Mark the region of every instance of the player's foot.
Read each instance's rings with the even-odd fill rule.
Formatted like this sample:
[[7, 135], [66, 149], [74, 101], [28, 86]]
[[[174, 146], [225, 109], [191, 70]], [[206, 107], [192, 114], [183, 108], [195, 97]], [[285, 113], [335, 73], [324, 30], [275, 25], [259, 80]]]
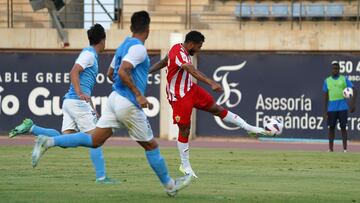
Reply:
[[343, 150], [344, 153], [348, 153], [347, 152], [346, 148], [345, 150]]
[[96, 179], [95, 183], [100, 184], [118, 184], [119, 182], [118, 180], [112, 179], [108, 177], [106, 177], [102, 179]]
[[183, 176], [179, 178], [175, 179], [173, 187], [171, 189], [167, 189], [165, 190], [168, 195], [168, 196], [173, 197], [177, 194], [177, 192], [181, 190], [190, 185], [192, 179], [192, 175], [188, 174], [188, 175]]
[[247, 134], [253, 137], [255, 137], [259, 135], [268, 136], [275, 136], [270, 133], [272, 132], [266, 131], [266, 130], [262, 128], [256, 127], [257, 129], [254, 131], [247, 131]]
[[328, 152], [333, 152], [333, 150], [332, 149], [328, 149]]
[[46, 145], [47, 140], [48, 142], [49, 137], [40, 135], [37, 138], [36, 136], [35, 144], [32, 153], [32, 165], [34, 169], [37, 165], [41, 156], [45, 153], [48, 148]]
[[10, 131], [9, 136], [11, 138], [15, 137], [15, 136], [23, 134], [28, 133], [33, 125], [33, 121], [31, 119], [25, 118], [27, 119], [24, 119], [22, 123]]
[[184, 168], [182, 164], [179, 166], [179, 171], [185, 175], [189, 175], [189, 174], [193, 176], [194, 178], [198, 179], [198, 177], [192, 169], [191, 167]]

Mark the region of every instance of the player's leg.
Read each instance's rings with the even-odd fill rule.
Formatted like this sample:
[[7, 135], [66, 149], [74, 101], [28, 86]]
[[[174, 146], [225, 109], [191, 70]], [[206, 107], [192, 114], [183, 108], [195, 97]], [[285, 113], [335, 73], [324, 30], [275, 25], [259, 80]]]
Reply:
[[82, 132], [75, 133], [52, 137], [44, 136], [41, 135], [36, 138], [35, 145], [32, 154], [32, 163], [33, 167], [36, 167], [40, 158], [49, 148], [57, 146], [64, 148], [73, 148], [81, 146], [83, 147], [94, 148], [100, 147], [112, 134], [112, 128], [96, 128], [94, 134], [92, 135]]
[[120, 100], [119, 103], [123, 105], [118, 105], [117, 112], [119, 112], [117, 115], [118, 120], [122, 122], [128, 130], [130, 137], [143, 147], [145, 151], [145, 155], [148, 163], [159, 179], [161, 183], [165, 188], [168, 195], [172, 196], [176, 195], [177, 191], [182, 189], [189, 185], [191, 181], [191, 175], [176, 180], [172, 179], [169, 174], [166, 163], [160, 152], [160, 150], [156, 141], [153, 136], [152, 130], [150, 125], [144, 112], [139, 109], [129, 102]]
[[[109, 120], [108, 127], [104, 125], [109, 117], [115, 117], [112, 115], [106, 115], [111, 111], [105, 111], [98, 121], [98, 124], [102, 124], [104, 127], [101, 126], [97, 127], [92, 135], [82, 132], [53, 137], [42, 136], [38, 136], [34, 147], [32, 155], [32, 159], [33, 167], [35, 167], [43, 153], [49, 148], [52, 147], [57, 146], [65, 148], [72, 147], [77, 147], [79, 146], [95, 148], [99, 147], [112, 135], [112, 131], [111, 120]], [[107, 105], [107, 110], [109, 105], [110, 100], [110, 96]], [[63, 111], [67, 111], [64, 108]]]
[[[89, 103], [81, 100], [69, 100], [69, 98], [65, 104], [65, 101], [63, 106], [64, 116], [66, 112], [69, 116], [75, 120], [76, 128], [80, 130], [78, 131], [85, 132], [90, 135], [94, 134], [94, 129], [96, 128], [97, 118], [96, 114]], [[102, 146], [97, 148], [90, 148], [89, 151], [90, 159], [92, 163], [95, 170], [96, 178], [95, 182], [103, 184], [113, 184], [118, 182], [106, 176], [105, 160], [104, 159]], [[72, 127], [65, 124], [65, 120], [64, 118], [63, 128], [67, 128]], [[107, 114], [106, 110], [104, 110], [103, 114]]]
[[346, 129], [348, 116], [348, 112], [349, 111], [346, 110], [338, 112], [339, 116], [339, 119], [341, 131], [342, 136], [343, 150], [345, 152], [347, 152], [347, 131]]
[[36, 136], [45, 134], [52, 137], [57, 136], [59, 136], [61, 133], [58, 131], [54, 129], [49, 128], [45, 128], [35, 125], [31, 119], [27, 118], [22, 122], [22, 123], [10, 131], [9, 136], [11, 138], [12, 138], [19, 135], [23, 135], [29, 133], [30, 133]]
[[335, 130], [337, 119], [337, 112], [328, 112], [328, 120], [327, 118], [328, 131], [329, 147], [329, 152], [333, 152], [334, 141], [335, 137]]
[[198, 177], [193, 170], [190, 163], [190, 148], [189, 141], [190, 129], [191, 117], [193, 106], [193, 102], [194, 92], [192, 89], [186, 96], [182, 98], [177, 101], [171, 103], [173, 111], [173, 120], [174, 124], [177, 124], [179, 131], [177, 142], [177, 145], [181, 161], [179, 169], [182, 173], [186, 174], [190, 174], [197, 178]]
[[264, 129], [259, 127], [253, 126], [249, 124], [239, 116], [232, 112], [216, 104], [212, 96], [202, 88], [198, 86], [197, 85], [196, 99], [196, 103], [194, 106], [195, 108], [206, 111], [214, 115], [219, 117], [225, 122], [233, 124], [240, 127], [245, 130], [251, 133], [260, 134], [266, 134]]

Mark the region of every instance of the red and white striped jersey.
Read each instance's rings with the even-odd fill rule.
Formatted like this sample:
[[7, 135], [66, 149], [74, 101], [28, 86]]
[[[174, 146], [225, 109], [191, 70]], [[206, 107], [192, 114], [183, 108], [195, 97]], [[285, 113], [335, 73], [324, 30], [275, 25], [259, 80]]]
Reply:
[[192, 64], [191, 58], [190, 56], [181, 43], [179, 43], [172, 46], [168, 53], [167, 76], [167, 85], [166, 89], [169, 102], [170, 101], [175, 101], [180, 98], [184, 97], [190, 90], [193, 84], [191, 76], [188, 72], [181, 68], [181, 65], [186, 64]]

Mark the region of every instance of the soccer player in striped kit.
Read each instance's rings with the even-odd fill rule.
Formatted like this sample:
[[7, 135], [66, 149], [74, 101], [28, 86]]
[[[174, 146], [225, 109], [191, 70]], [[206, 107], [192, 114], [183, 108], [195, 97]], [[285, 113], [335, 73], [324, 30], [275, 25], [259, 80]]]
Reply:
[[192, 77], [211, 86], [212, 90], [216, 92], [220, 92], [223, 91], [222, 86], [206, 76], [201, 72], [195, 68], [192, 62], [191, 56], [200, 51], [205, 38], [199, 31], [190, 31], [186, 36], [184, 43], [179, 43], [172, 46], [166, 57], [151, 67], [150, 74], [167, 66], [167, 83], [166, 90], [169, 102], [173, 110], [173, 123], [178, 125], [179, 131], [177, 144], [181, 159], [181, 163], [179, 170], [185, 174], [190, 174], [197, 179], [197, 176], [190, 165], [189, 156], [189, 138], [192, 109], [194, 108], [208, 112], [216, 116], [219, 116], [223, 121], [237, 125], [251, 133], [260, 134], [267, 134], [264, 129], [250, 125], [237, 115], [218, 105], [210, 94], [198, 85], [192, 82]]

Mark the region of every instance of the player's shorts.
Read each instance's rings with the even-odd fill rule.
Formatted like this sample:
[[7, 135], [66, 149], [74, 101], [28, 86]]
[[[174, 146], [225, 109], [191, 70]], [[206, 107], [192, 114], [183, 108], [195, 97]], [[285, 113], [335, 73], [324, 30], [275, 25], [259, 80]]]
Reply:
[[170, 102], [171, 107], [172, 105], [173, 113], [173, 123], [176, 124], [190, 125], [191, 121], [192, 108], [193, 109], [194, 108], [202, 110], [207, 111], [215, 104], [215, 102], [213, 98], [209, 93], [199, 86], [195, 84], [193, 84], [190, 91], [182, 98], [181, 98], [176, 101]]
[[329, 127], [334, 128], [336, 126], [337, 120], [339, 120], [340, 126], [340, 128], [346, 128], [347, 124], [348, 115], [348, 111], [346, 110], [342, 110], [344, 111], [331, 111], [327, 113], [328, 115], [327, 123]]
[[96, 126], [100, 128], [126, 128], [131, 138], [136, 141], [149, 141], [153, 138], [153, 134], [152, 130], [145, 113], [126, 98], [118, 94], [117, 92], [113, 91], [108, 98], [106, 106]]
[[68, 130], [72, 130], [84, 132], [87, 132], [96, 128], [97, 117], [89, 102], [83, 101], [85, 100], [69, 99], [65, 99], [62, 106], [63, 115], [62, 130], [63, 131]]

